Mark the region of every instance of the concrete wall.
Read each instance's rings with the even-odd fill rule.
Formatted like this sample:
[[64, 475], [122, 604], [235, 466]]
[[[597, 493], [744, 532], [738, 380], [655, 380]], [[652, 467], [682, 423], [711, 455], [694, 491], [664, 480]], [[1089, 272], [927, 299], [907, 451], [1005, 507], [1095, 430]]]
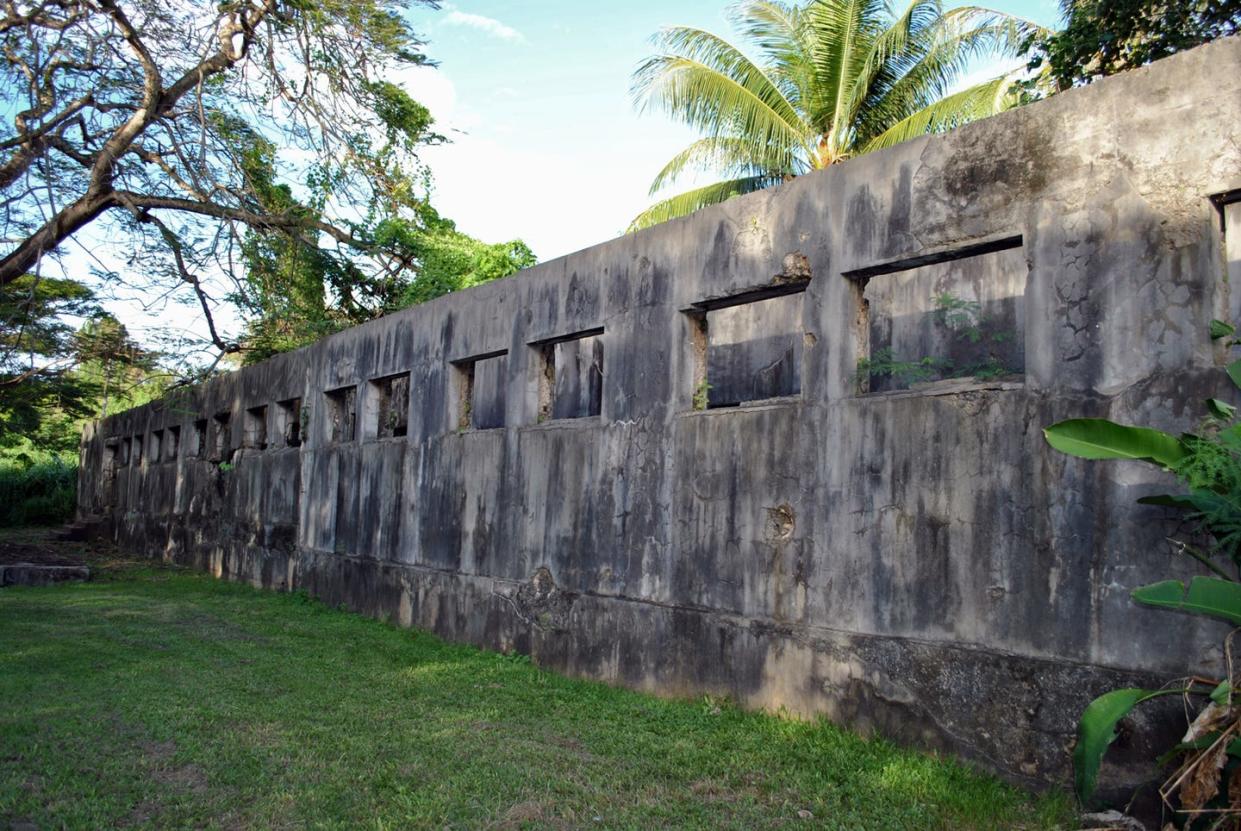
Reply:
[[[493, 648], [529, 652], [543, 666], [664, 694], [720, 693], [750, 705], [814, 714], [963, 755], [1024, 782], [1064, 779], [1077, 715], [1089, 698], [1117, 684], [1154, 683], [1192, 667], [1217, 668], [1221, 627], [1134, 606], [1128, 588], [1187, 570], [1166, 548], [1164, 515], [1133, 500], [1169, 484], [1140, 464], [1085, 463], [1049, 451], [1039, 429], [1059, 419], [1090, 414], [1178, 430], [1194, 425], [1203, 396], [1235, 397], [1219, 369], [1227, 355], [1207, 338], [1208, 321], [1237, 313], [1241, 206], [1220, 207], [1241, 189], [1241, 41], [1232, 38], [939, 137], [918, 139], [385, 318], [95, 424], [84, 433], [79, 512], [112, 516], [122, 545], [272, 588], [305, 588], [329, 601]], [[925, 382], [903, 390], [865, 392], [856, 368], [883, 333], [912, 357], [953, 349], [931, 319], [933, 291], [971, 300], [1020, 340], [1007, 346], [1010, 375]], [[386, 436], [369, 420], [392, 409], [391, 386], [371, 381], [409, 373], [405, 436]], [[179, 453], [119, 464], [126, 445], [179, 427]], [[266, 406], [266, 448], [243, 442], [247, 411]], [[208, 444], [219, 427], [229, 470]], [[1109, 773], [1117, 780], [1143, 772], [1122, 766]]]

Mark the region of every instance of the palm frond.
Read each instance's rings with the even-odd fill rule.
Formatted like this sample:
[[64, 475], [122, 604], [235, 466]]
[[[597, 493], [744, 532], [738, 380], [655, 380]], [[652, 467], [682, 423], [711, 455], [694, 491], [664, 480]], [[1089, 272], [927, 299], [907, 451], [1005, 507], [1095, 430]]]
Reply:
[[766, 175], [775, 177], [804, 173], [809, 168], [806, 159], [784, 147], [760, 146], [745, 137], [709, 136], [695, 141], [672, 158], [656, 176], [650, 187], [650, 194], [654, 195], [668, 186], [687, 171], [714, 171], [727, 179], [753, 175]]
[[689, 27], [673, 27], [663, 31], [654, 39], [661, 52], [641, 64], [633, 75], [632, 94], [642, 110], [654, 107], [687, 124], [709, 134], [741, 133], [769, 143], [805, 144], [807, 129], [799, 114], [774, 81], [735, 46], [706, 31]]
[[861, 146], [893, 125], [913, 115], [945, 96], [973, 59], [980, 56], [997, 54], [1015, 56], [1027, 38], [1044, 31], [1034, 24], [1013, 16], [977, 7], [963, 7], [947, 13], [905, 45], [905, 50], [887, 64], [885, 78], [874, 84], [858, 107], [855, 142]]
[[716, 183], [680, 194], [661, 201], [639, 214], [631, 223], [628, 230], [635, 231], [675, 218], [687, 215], [707, 206], [720, 203], [734, 196], [754, 192], [781, 182], [781, 177], [765, 176], [750, 176]]
[[858, 153], [866, 153], [892, 146], [916, 137], [930, 133], [941, 132], [1000, 112], [1012, 106], [1015, 100], [1011, 93], [1014, 81], [1013, 75], [1006, 75], [971, 87], [936, 101], [892, 125], [866, 142], [860, 149]]
[[973, 43], [974, 48], [1012, 57], [1022, 56], [1032, 40], [1049, 35], [1052, 31], [1025, 18], [981, 6], [965, 6], [952, 9], [942, 15], [940, 25], [950, 40], [954, 31], [958, 33], [975, 32]]
[[793, 106], [805, 114], [804, 102], [814, 91], [814, 68], [811, 58], [814, 47], [813, 39], [808, 36], [808, 29], [800, 7], [775, 0], [745, 0], [730, 8], [730, 17], [734, 27], [766, 60], [769, 74]]
[[872, 43], [880, 30], [886, 6], [879, 0], [817, 0], [806, 7], [805, 17], [816, 43], [813, 59], [816, 70], [816, 86], [820, 92], [817, 106], [808, 115], [811, 122], [819, 132], [831, 135], [846, 126], [849, 117], [850, 93], [854, 85], [854, 79], [865, 70]]
[[[942, 7], [939, 0], [912, 0], [905, 12], [874, 38], [870, 48], [864, 70], [856, 79], [855, 85], [863, 87], [868, 86], [877, 74], [894, 62], [909, 54], [912, 46], [925, 39], [926, 33], [937, 25], [942, 18]], [[854, 96], [861, 98], [855, 88]]]

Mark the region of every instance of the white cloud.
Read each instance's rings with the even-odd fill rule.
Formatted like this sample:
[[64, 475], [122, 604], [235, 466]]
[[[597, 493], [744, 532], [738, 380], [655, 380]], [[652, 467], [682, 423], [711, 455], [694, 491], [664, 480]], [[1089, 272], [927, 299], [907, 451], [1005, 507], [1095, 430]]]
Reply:
[[521, 32], [496, 19], [481, 15], [461, 11], [450, 7], [445, 7], [450, 9], [449, 13], [443, 20], [444, 25], [457, 26], [462, 26], [476, 29], [499, 39], [512, 42], [525, 42], [526, 38]]

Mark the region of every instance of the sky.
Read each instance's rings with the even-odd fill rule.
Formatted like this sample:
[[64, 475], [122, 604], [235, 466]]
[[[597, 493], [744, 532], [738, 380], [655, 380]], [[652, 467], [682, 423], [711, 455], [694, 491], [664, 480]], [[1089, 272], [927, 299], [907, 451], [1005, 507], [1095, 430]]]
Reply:
[[[435, 10], [417, 5], [408, 13], [437, 66], [403, 71], [395, 80], [432, 111], [437, 131], [452, 139], [447, 145], [425, 148], [421, 155], [434, 176], [433, 205], [463, 231], [490, 243], [522, 238], [543, 262], [621, 235], [631, 219], [650, 204], [647, 187], [658, 170], [697, 135], [659, 113], [639, 113], [629, 94], [630, 74], [652, 51], [650, 37], [665, 25], [701, 26], [733, 40], [726, 12], [729, 0], [630, 0], [626, 2], [585, 3], [573, 0], [456, 0]], [[167, 338], [205, 337], [206, 327], [190, 297], [153, 297], [121, 288], [105, 305], [142, 341], [154, 344]], [[67, 262], [86, 270], [86, 251], [121, 269], [126, 253], [107, 248], [107, 240], [88, 231], [68, 252]], [[1053, 27], [1058, 21], [1057, 0], [997, 0], [990, 6]], [[997, 75], [1011, 65], [990, 63], [972, 67], [961, 86]], [[240, 323], [223, 304], [216, 311], [217, 324], [234, 336]]]

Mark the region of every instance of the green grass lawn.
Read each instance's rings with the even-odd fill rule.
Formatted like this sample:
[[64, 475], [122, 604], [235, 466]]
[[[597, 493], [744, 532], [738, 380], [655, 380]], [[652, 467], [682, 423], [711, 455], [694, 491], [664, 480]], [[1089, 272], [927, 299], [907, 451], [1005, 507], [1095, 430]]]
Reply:
[[1071, 827], [1071, 812], [1063, 796], [1033, 798], [955, 763], [858, 737], [833, 726], [749, 713], [713, 701], [669, 701], [543, 672], [523, 660], [460, 646], [323, 606], [300, 595], [266, 593], [181, 571], [130, 568], [91, 583], [43, 589], [0, 589], [0, 827], [26, 821], [40, 828], [658, 828], [1005, 829]]

